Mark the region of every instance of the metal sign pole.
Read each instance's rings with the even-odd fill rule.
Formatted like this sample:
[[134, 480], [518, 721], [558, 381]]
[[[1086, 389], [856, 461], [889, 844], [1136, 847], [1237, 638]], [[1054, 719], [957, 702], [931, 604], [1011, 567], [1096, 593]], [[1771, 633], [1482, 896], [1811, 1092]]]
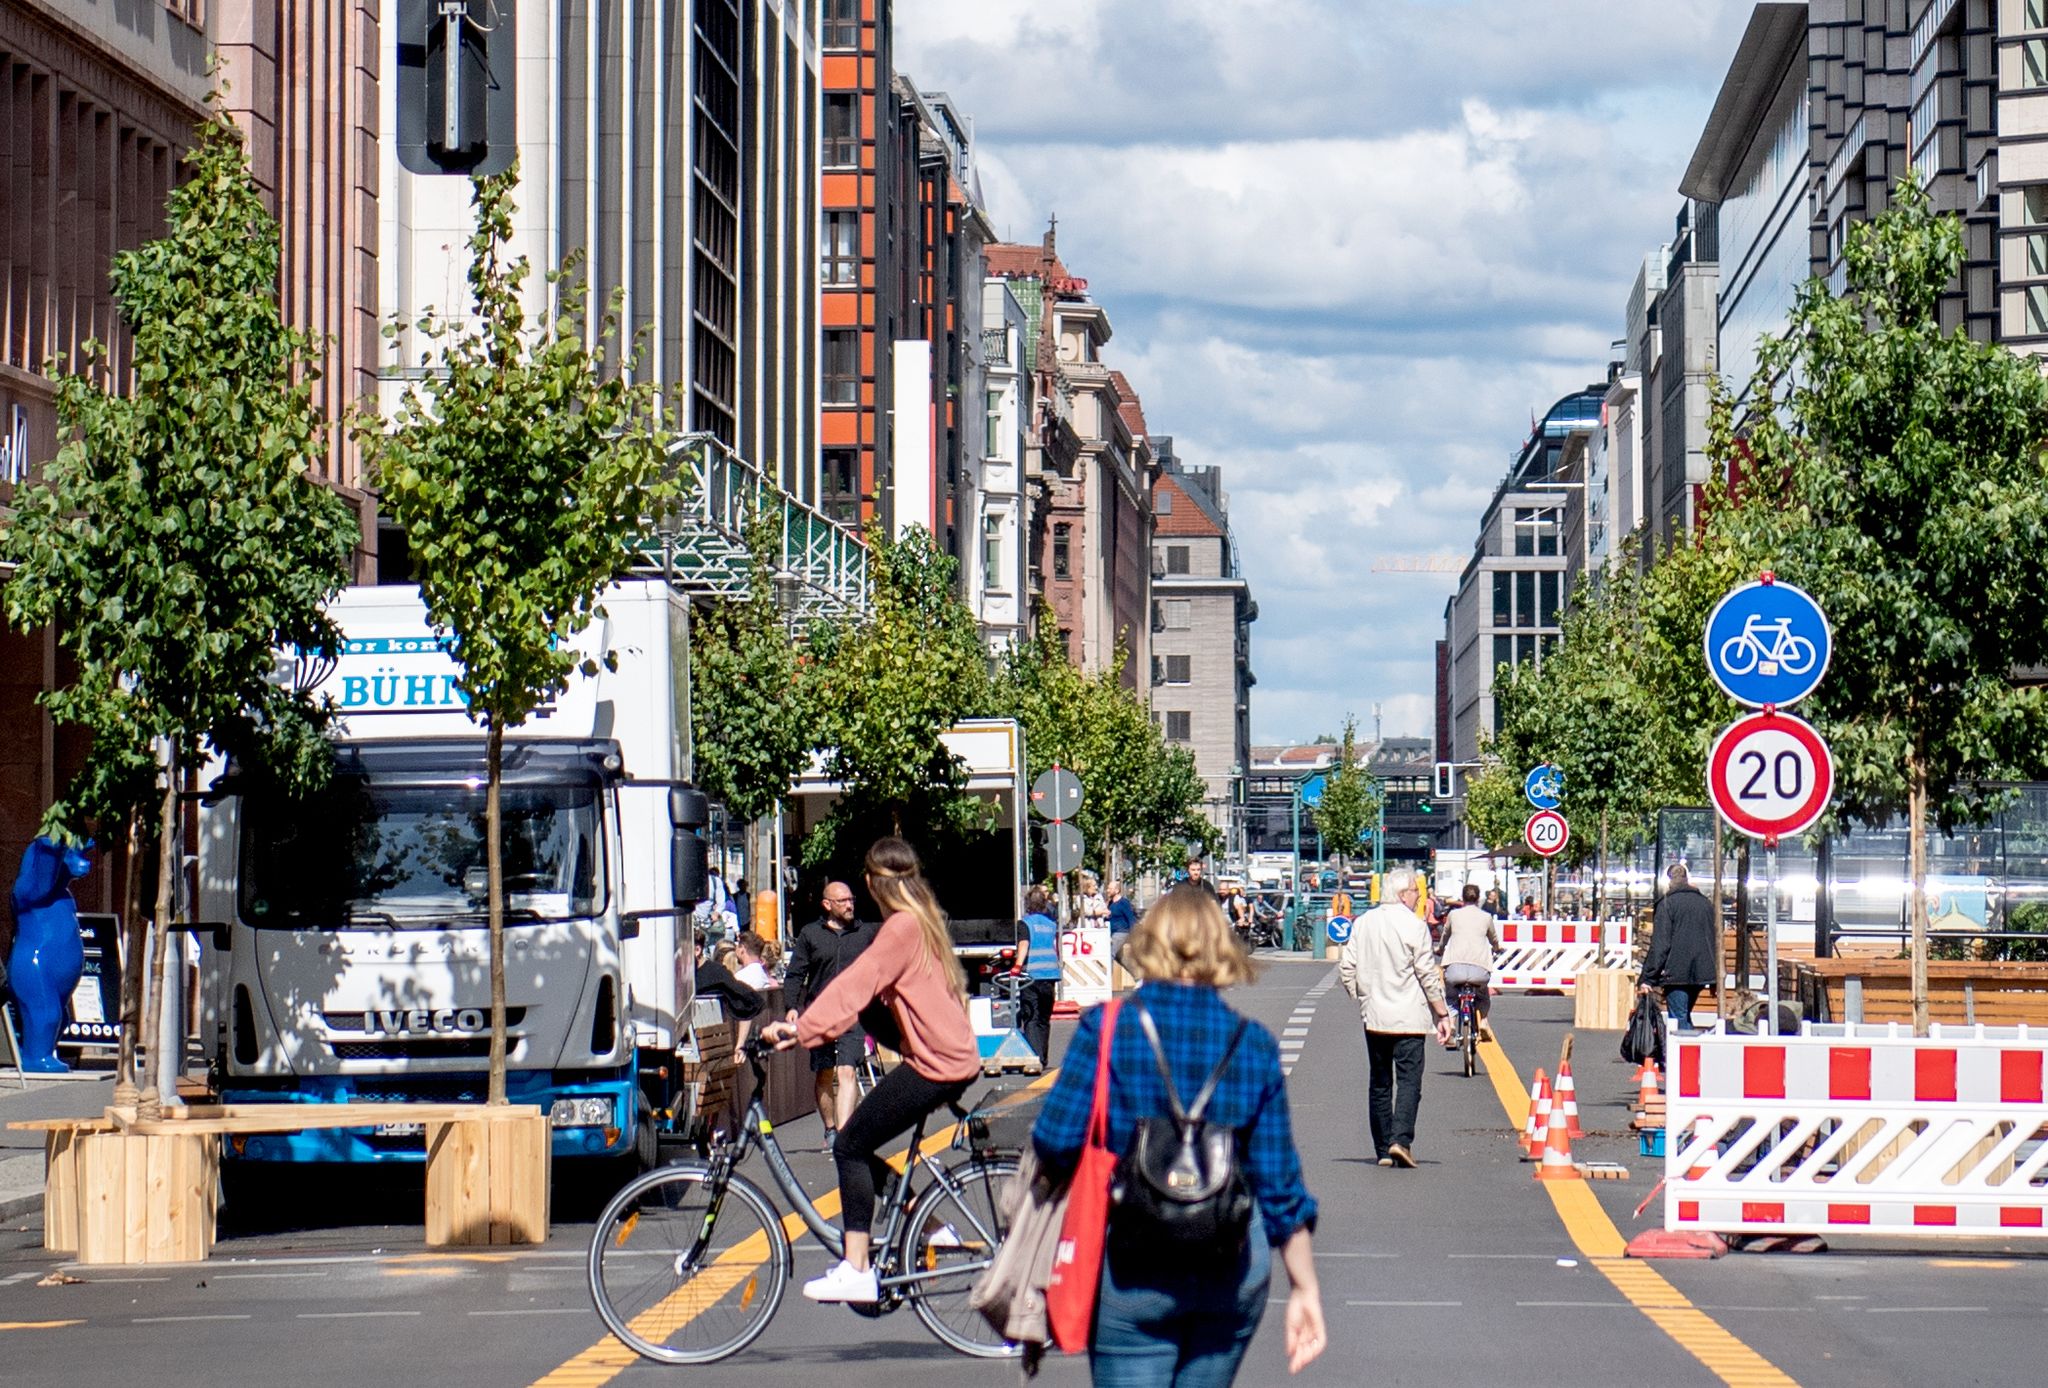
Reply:
[[1767, 994], [1767, 1020], [1759, 1033], [1764, 1035], [1777, 1035], [1779, 995], [1778, 947], [1776, 934], [1777, 912], [1777, 836], [1766, 837], [1767, 910], [1766, 914]]

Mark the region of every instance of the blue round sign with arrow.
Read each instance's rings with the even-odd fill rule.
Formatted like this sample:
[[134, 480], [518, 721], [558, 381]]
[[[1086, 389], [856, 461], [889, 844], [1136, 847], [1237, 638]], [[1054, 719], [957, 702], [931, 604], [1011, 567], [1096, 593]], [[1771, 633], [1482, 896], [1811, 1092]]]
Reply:
[[1551, 764], [1545, 763], [1530, 770], [1525, 778], [1524, 790], [1526, 798], [1533, 807], [1539, 810], [1554, 810], [1560, 807], [1562, 800], [1562, 772]]
[[1788, 706], [1809, 695], [1822, 679], [1831, 654], [1832, 632], [1817, 602], [1805, 592], [1766, 573], [1761, 580], [1734, 589], [1718, 603], [1705, 625], [1704, 646], [1708, 667], [1716, 683], [1735, 700], [1751, 707]]
[[1351, 935], [1353, 923], [1350, 917], [1339, 915], [1333, 915], [1326, 921], [1326, 936], [1332, 944], [1342, 945], [1347, 943]]

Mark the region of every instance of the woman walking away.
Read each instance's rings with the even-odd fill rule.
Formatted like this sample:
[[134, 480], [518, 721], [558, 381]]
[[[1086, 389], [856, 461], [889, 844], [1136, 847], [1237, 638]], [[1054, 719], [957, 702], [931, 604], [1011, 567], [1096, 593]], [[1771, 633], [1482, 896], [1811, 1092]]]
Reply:
[[945, 1103], [956, 1101], [980, 1070], [977, 1044], [965, 1007], [966, 986], [946, 922], [910, 844], [893, 837], [876, 841], [865, 858], [866, 890], [886, 916], [872, 943], [815, 997], [794, 1023], [776, 1021], [763, 1030], [763, 1038], [783, 1050], [799, 1044], [815, 1048], [843, 1034], [858, 1018], [871, 1036], [902, 1054], [905, 1063], [891, 1070], [860, 1103], [838, 1133], [833, 1149], [842, 1201], [845, 1243], [843, 1261], [803, 1286], [804, 1295], [816, 1301], [872, 1303], [879, 1297], [869, 1255], [875, 1195], [890, 1173], [877, 1152]]
[[[1117, 1014], [1109, 1055], [1108, 1146], [1130, 1158], [1134, 1134], [1180, 1110], [1237, 1135], [1231, 1150], [1252, 1200], [1242, 1238], [1211, 1243], [1200, 1257], [1160, 1255], [1161, 1240], [1147, 1239], [1133, 1200], [1113, 1207], [1090, 1351], [1092, 1381], [1099, 1388], [1221, 1388], [1232, 1383], [1266, 1306], [1273, 1248], [1278, 1248], [1291, 1285], [1285, 1313], [1289, 1372], [1297, 1372], [1323, 1351], [1326, 1334], [1310, 1240], [1318, 1208], [1303, 1183], [1275, 1040], [1265, 1027], [1242, 1017], [1223, 1001], [1219, 989], [1249, 980], [1251, 963], [1213, 896], [1196, 884], [1171, 891], [1143, 916], [1126, 946], [1127, 965], [1144, 981]], [[1085, 1012], [1033, 1133], [1035, 1151], [1046, 1170], [1060, 1178], [1075, 1168], [1089, 1127], [1104, 1008]], [[1194, 1114], [1207, 1088], [1207, 1109]]]

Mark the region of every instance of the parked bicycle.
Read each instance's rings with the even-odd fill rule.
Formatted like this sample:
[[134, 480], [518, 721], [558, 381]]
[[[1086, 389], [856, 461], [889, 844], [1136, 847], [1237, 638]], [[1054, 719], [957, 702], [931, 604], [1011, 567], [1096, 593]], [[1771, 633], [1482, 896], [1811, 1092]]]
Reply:
[[[612, 1333], [644, 1358], [667, 1364], [704, 1364], [730, 1357], [756, 1340], [779, 1308], [793, 1274], [794, 1254], [781, 1215], [764, 1190], [737, 1169], [756, 1150], [764, 1156], [773, 1186], [834, 1258], [844, 1255], [842, 1235], [804, 1193], [774, 1133], [763, 1104], [766, 1047], [755, 1040], [742, 1049], [755, 1077], [755, 1097], [733, 1135], [713, 1140], [707, 1160], [683, 1160], [647, 1173], [620, 1189], [598, 1221], [588, 1252], [588, 1285], [598, 1313]], [[924, 1121], [911, 1132], [907, 1170], [891, 1178], [879, 1204], [873, 1251], [881, 1300], [871, 1304], [848, 1303], [858, 1313], [877, 1317], [909, 1305], [938, 1340], [969, 1356], [1011, 1358], [1019, 1347], [998, 1337], [969, 1300], [971, 1288], [1008, 1231], [999, 1202], [1018, 1163], [988, 1142], [987, 1110], [954, 1108], [960, 1120], [952, 1148], [968, 1155], [945, 1165], [923, 1154]]]

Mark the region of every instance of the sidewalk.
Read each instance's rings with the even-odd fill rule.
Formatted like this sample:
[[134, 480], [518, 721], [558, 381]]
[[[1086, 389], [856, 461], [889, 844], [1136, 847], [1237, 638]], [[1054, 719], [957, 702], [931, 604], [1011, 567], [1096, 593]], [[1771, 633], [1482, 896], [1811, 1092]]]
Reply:
[[85, 1072], [93, 1078], [49, 1080], [30, 1077], [28, 1089], [21, 1088], [11, 1073], [0, 1075], [0, 1220], [12, 1220], [41, 1209], [43, 1186], [43, 1133], [10, 1130], [5, 1126], [13, 1122], [66, 1117], [91, 1117], [101, 1113], [111, 1100], [112, 1073]]

